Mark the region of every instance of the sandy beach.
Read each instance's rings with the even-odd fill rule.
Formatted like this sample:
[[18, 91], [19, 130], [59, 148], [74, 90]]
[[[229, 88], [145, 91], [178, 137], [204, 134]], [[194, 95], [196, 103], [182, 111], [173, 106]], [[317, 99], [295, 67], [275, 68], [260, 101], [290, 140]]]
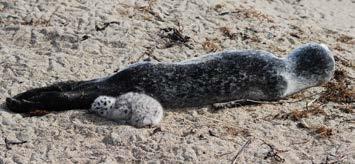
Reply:
[[[0, 0], [0, 105], [0, 164], [27, 163], [187, 163], [355, 163], [355, 0], [262, 0], [258, 1], [196, 0], [182, 0], [178, 1], [162, 0], [106, 0], [51, 0]], [[285, 100], [274, 102], [261, 102], [255, 105], [239, 106], [215, 111], [210, 107], [190, 109], [166, 109], [163, 120], [158, 127], [146, 128], [137, 128], [103, 119], [84, 110], [76, 110], [61, 112], [53, 112], [43, 116], [29, 117], [7, 111], [4, 104], [5, 99], [32, 88], [41, 87], [57, 82], [69, 80], [86, 80], [108, 76], [130, 64], [145, 60], [172, 62], [183, 60], [225, 50], [248, 49], [257, 49], [271, 52], [280, 57], [285, 57], [292, 50], [302, 44], [311, 42], [326, 44], [331, 50], [336, 61], [336, 76], [328, 83], [321, 86], [308, 89]], [[173, 31], [177, 38], [169, 35]]]

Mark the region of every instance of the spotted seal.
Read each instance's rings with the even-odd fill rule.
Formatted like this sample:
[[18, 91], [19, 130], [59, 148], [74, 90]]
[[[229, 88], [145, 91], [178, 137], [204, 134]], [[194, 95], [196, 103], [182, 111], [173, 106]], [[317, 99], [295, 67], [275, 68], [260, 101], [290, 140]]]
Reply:
[[[100, 96], [106, 96], [116, 99], [120, 96], [129, 93], [134, 93], [135, 98], [142, 96], [149, 96], [148, 101], [157, 101], [165, 108], [174, 108], [199, 107], [217, 103], [225, 102], [242, 99], [261, 100], [277, 100], [310, 87], [319, 85], [330, 80], [334, 72], [335, 66], [335, 61], [329, 49], [323, 44], [310, 43], [301, 46], [292, 51], [286, 58], [279, 58], [268, 52], [255, 50], [233, 51], [227, 51], [206, 55], [202, 57], [179, 62], [170, 63], [162, 62], [142, 62], [131, 65], [108, 77], [85, 81], [71, 81], [58, 83], [50, 86], [30, 90], [15, 96], [6, 100], [7, 108], [15, 112], [28, 112], [34, 109], [59, 110], [80, 109], [91, 109], [99, 114], [100, 110], [94, 110], [91, 108], [93, 101], [101, 101]], [[117, 104], [124, 100], [131, 110], [139, 110], [133, 108], [136, 102], [118, 98]], [[118, 106], [113, 104], [115, 110]], [[100, 109], [106, 109], [106, 107], [100, 107]], [[149, 107], [145, 109], [154, 110]], [[125, 98], [132, 98], [132, 95]], [[147, 124], [156, 124], [151, 122]]]
[[100, 96], [94, 100], [91, 107], [88, 111], [98, 114], [98, 115], [112, 120], [119, 121], [125, 121], [128, 123], [137, 127], [142, 127], [152, 125], [157, 125], [161, 121], [163, 114], [163, 108], [159, 102], [155, 99], [147, 95], [133, 92], [128, 92], [116, 98], [108, 96]]

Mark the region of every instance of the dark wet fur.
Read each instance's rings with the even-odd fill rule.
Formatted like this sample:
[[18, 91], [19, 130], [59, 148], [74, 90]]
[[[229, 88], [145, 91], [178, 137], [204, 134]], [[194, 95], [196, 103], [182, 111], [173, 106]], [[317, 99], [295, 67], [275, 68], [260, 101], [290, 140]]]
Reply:
[[41, 110], [56, 111], [74, 109], [88, 108], [95, 98], [101, 95], [110, 94], [109, 86], [104, 84], [103, 82], [99, 83], [91, 81], [81, 81], [77, 82], [73, 81], [67, 81], [54, 84], [53, 85], [41, 88], [32, 89], [17, 95], [12, 98], [6, 98], [6, 107], [12, 111], [20, 113], [29, 112], [33, 110]]

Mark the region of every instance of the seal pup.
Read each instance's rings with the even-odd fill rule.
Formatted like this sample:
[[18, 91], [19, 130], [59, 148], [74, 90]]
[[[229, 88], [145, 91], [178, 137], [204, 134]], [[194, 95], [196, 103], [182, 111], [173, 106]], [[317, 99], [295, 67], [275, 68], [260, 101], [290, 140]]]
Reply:
[[334, 72], [335, 66], [335, 61], [329, 49], [324, 45], [320, 44], [310, 43], [301, 46], [292, 51], [286, 58], [279, 58], [269, 52], [253, 50], [235, 51], [228, 51], [211, 54], [198, 58], [175, 63], [155, 62], [142, 62], [131, 65], [113, 75], [103, 78], [86, 81], [76, 81], [63, 82], [41, 88], [33, 89], [17, 95], [12, 98], [7, 98], [6, 104], [9, 109], [15, 112], [28, 112], [34, 109], [59, 110], [80, 109], [88, 109], [97, 97], [104, 96], [116, 97], [131, 92], [147, 95], [156, 100], [165, 108], [174, 108], [197, 107], [236, 100], [242, 99], [261, 100], [277, 100], [310, 87], [319, 85], [330, 80]]
[[159, 102], [155, 99], [147, 95], [132, 92], [128, 92], [118, 97], [118, 98], [106, 96], [100, 96], [94, 100], [91, 107], [89, 111], [98, 115], [114, 121], [124, 121], [131, 125], [138, 127], [153, 126], [158, 124], [161, 120], [163, 116], [163, 108]]

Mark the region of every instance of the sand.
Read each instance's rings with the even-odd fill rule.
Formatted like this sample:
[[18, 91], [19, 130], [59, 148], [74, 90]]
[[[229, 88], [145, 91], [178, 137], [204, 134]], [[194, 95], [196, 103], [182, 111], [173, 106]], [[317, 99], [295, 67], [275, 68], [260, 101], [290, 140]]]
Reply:
[[[272, 52], [282, 57], [301, 44], [311, 42], [324, 43], [330, 47], [337, 60], [337, 69], [346, 71], [347, 91], [354, 97], [355, 57], [355, 0], [297, 0], [232, 1], [214, 0], [190, 0], [172, 1], [155, 0], [147, 1], [131, 0], [113, 1], [89, 0], [85, 1], [77, 0], [50, 1], [44, 0], [6, 0], [0, 2], [0, 103], [4, 103], [6, 97], [13, 96], [28, 89], [66, 80], [83, 80], [107, 76], [129, 64], [148, 59], [162, 61], [178, 61], [204, 55], [210, 52], [235, 49], [259, 49]], [[82, 110], [55, 112], [39, 117], [26, 117], [0, 109], [0, 163], [121, 163], [125, 162], [154, 163], [231, 163], [235, 161], [239, 163], [333, 163], [355, 163], [355, 132], [354, 99], [344, 102], [321, 101], [320, 97], [326, 89], [324, 86], [309, 89], [287, 100], [283, 103], [242, 106], [215, 111], [209, 107], [196, 109], [167, 110], [159, 127], [139, 129], [103, 119]], [[165, 28], [176, 28], [185, 38], [181, 41], [172, 41], [161, 31]]]

